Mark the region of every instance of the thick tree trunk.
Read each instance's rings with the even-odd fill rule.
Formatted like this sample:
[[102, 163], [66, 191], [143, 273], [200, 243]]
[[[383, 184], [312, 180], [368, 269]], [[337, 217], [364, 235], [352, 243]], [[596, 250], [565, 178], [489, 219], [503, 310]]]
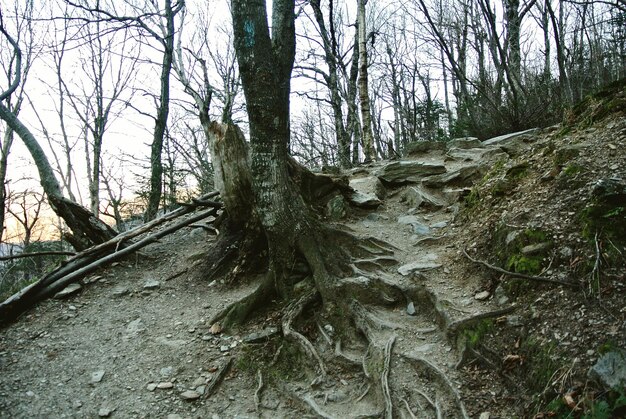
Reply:
[[55, 176], [52, 168], [43, 150], [33, 135], [28, 129], [7, 107], [0, 103], [0, 119], [4, 120], [11, 129], [22, 139], [38, 169], [41, 184], [51, 206], [57, 215], [62, 218], [71, 230], [74, 235], [68, 239], [77, 250], [81, 250], [94, 244], [98, 244], [110, 239], [116, 235], [115, 230], [96, 218], [92, 213], [78, 204], [63, 197], [60, 186]]

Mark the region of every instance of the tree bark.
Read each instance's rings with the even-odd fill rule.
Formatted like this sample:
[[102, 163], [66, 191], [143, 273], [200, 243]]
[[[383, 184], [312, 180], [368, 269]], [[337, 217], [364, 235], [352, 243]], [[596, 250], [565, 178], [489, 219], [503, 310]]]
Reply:
[[115, 230], [96, 218], [90, 211], [78, 204], [63, 197], [60, 186], [55, 176], [52, 168], [43, 150], [32, 133], [7, 107], [0, 103], [0, 119], [4, 120], [11, 129], [22, 139], [38, 169], [41, 184], [51, 206], [55, 213], [64, 220], [73, 233], [68, 239], [77, 250], [81, 250], [94, 244], [98, 244], [107, 241], [116, 235]]
[[147, 206], [144, 218], [145, 222], [156, 218], [160, 202], [162, 191], [162, 179], [163, 173], [162, 152], [169, 111], [170, 85], [170, 75], [172, 67], [174, 51], [174, 41], [175, 29], [174, 24], [175, 12], [172, 8], [172, 4], [171, 0], [165, 0], [165, 9], [166, 31], [161, 41], [164, 48], [160, 80], [160, 84], [161, 88], [153, 138], [150, 161], [151, 166], [150, 183], [150, 187]]
[[365, 155], [365, 162], [372, 161], [375, 157], [373, 142], [373, 137], [371, 113], [369, 94], [367, 42], [367, 34], [365, 8], [367, 0], [358, 0], [358, 23], [359, 45], [359, 98], [361, 110], [363, 150]]

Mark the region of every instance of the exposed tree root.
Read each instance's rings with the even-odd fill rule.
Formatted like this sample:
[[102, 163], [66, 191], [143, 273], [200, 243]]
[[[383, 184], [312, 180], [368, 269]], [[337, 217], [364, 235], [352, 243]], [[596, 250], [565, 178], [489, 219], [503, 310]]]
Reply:
[[446, 329], [446, 334], [449, 341], [454, 342], [462, 332], [475, 326], [477, 322], [487, 319], [499, 317], [510, 313], [514, 311], [516, 307], [510, 306], [501, 309], [480, 313], [476, 315], [458, 320], [448, 325]]
[[391, 391], [390, 391], [388, 379], [390, 371], [390, 365], [391, 353], [396, 337], [394, 334], [388, 341], [385, 346], [384, 353], [384, 363], [383, 369], [381, 375], [381, 384], [382, 392], [384, 399], [384, 406], [385, 404], [384, 415], [385, 419], [393, 419], [393, 405], [391, 397]]
[[463, 254], [471, 261], [474, 263], [480, 264], [490, 269], [495, 271], [506, 275], [511, 277], [529, 280], [534, 281], [561, 285], [576, 289], [580, 288], [580, 284], [541, 276], [536, 276], [513, 272], [500, 268], [483, 261], [472, 258], [464, 249]]
[[255, 409], [257, 413], [260, 411], [261, 405], [262, 390], [264, 386], [263, 378], [261, 369], [258, 369], [257, 372], [258, 383], [257, 388], [254, 394], [254, 397]]
[[327, 373], [324, 363], [314, 347], [308, 339], [293, 329], [292, 326], [293, 321], [299, 316], [307, 305], [317, 300], [318, 294], [316, 290], [309, 290], [297, 300], [288, 306], [282, 321], [282, 329], [285, 337], [293, 340], [301, 346], [306, 354], [317, 362], [319, 368], [320, 378], [324, 378]]

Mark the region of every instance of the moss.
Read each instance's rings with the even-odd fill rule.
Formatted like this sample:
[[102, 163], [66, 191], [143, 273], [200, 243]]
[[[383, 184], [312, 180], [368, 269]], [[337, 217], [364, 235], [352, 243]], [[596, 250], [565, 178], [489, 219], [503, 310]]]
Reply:
[[535, 275], [541, 272], [542, 257], [538, 256], [525, 256], [520, 254], [516, 254], [509, 257], [506, 265], [508, 270], [511, 270], [517, 273], [529, 274], [530, 275]]
[[564, 176], [566, 176], [570, 177], [582, 172], [584, 172], [584, 168], [581, 166], [577, 164], [569, 164], [564, 168], [562, 172]]
[[479, 321], [471, 328], [465, 329], [462, 335], [463, 339], [465, 343], [468, 347], [473, 348], [477, 347], [488, 333], [493, 330], [494, 324], [492, 319], [484, 319]]
[[[495, 255], [506, 269], [519, 273], [534, 275], [541, 272], [543, 260], [550, 246], [547, 246], [537, 253], [529, 254], [524, 254], [523, 249], [527, 246], [545, 243], [550, 243], [550, 238], [547, 232], [536, 228], [527, 228], [521, 231], [513, 230], [503, 224], [495, 230], [493, 242], [495, 246]], [[515, 288], [508, 291], [515, 292]]]

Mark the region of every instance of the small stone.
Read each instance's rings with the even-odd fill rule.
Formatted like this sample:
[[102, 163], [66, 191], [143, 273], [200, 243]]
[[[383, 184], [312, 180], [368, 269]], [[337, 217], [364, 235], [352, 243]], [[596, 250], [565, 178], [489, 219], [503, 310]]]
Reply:
[[521, 253], [526, 256], [536, 255], [544, 253], [549, 250], [552, 246], [552, 242], [541, 242], [543, 243], [539, 243], [526, 246], [521, 249]]
[[409, 304], [408, 302], [407, 308], [406, 310], [408, 315], [413, 316], [416, 314], [416, 310], [415, 309], [414, 304], [415, 303], [411, 302]]
[[156, 289], [160, 287], [161, 283], [157, 280], [153, 279], [148, 279], [150, 280], [147, 280], [143, 287], [144, 289], [149, 290]]
[[198, 398], [202, 395], [197, 392], [192, 390], [188, 390], [182, 393], [181, 393], [180, 397], [184, 400], [189, 400], [189, 401], [198, 399]]
[[192, 387], [194, 388], [205, 384], [205, 378], [203, 377], [199, 377], [195, 379], [191, 386]]
[[156, 390], [157, 386], [157, 384], [155, 383], [149, 383], [146, 388], [148, 391], [152, 392]]
[[71, 305], [67, 308], [71, 311], [75, 311], [77, 310], [76, 306], [72, 305]]
[[513, 327], [520, 327], [524, 325], [523, 319], [521, 316], [517, 315], [510, 315], [512, 316], [507, 316], [507, 324]]
[[475, 294], [474, 298], [479, 301], [483, 301], [489, 298], [491, 294], [490, 293], [489, 291], [483, 291], [476, 294]]
[[596, 380], [608, 389], [615, 388], [619, 388], [626, 385], [626, 350], [622, 349], [617, 349], [610, 352], [605, 353], [588, 372], [589, 377]]
[[97, 370], [99, 371], [92, 372], [91, 375], [91, 382], [93, 383], [97, 383], [101, 382], [105, 374], [105, 371], [103, 370]]
[[117, 285], [119, 286], [114, 287], [111, 294], [116, 297], [120, 297], [125, 295], [129, 293], [129, 289], [126, 287], [122, 285]]
[[197, 386], [195, 389], [196, 392], [202, 395], [205, 391], [206, 390], [206, 386], [204, 385], [200, 385], [202, 386]]
[[55, 294], [54, 298], [61, 299], [69, 296], [76, 293], [77, 292], [81, 289], [82, 289], [82, 285], [79, 283], [72, 283], [56, 294]]
[[491, 415], [490, 417], [490, 412], [482, 412], [479, 417], [479, 419], [490, 419]]
[[35, 393], [34, 392], [29, 390], [29, 391], [26, 392], [26, 396], [30, 397], [34, 397], [35, 395]]
[[83, 403], [79, 400], [75, 400], [73, 403], [73, 407], [76, 409], [80, 409], [83, 405]]
[[115, 409], [112, 409], [107, 407], [103, 407], [99, 409], [98, 413], [99, 417], [109, 417], [111, 414]]
[[173, 388], [173, 383], [171, 382], [160, 382], [157, 386], [158, 389], [169, 389]]
[[163, 377], [168, 377], [172, 375], [173, 373], [173, 367], [169, 366], [168, 367], [164, 367], [160, 369], [160, 375]]
[[221, 352], [225, 352], [229, 351], [230, 347], [231, 346], [226, 345], [222, 345], [221, 347], [220, 345], [220, 350]]
[[182, 419], [182, 415], [181, 417], [179, 414], [168, 414], [167, 419]]
[[449, 224], [445, 221], [440, 221], [442, 222], [435, 223], [431, 225], [431, 228], [435, 228], [437, 229], [444, 228]]
[[259, 343], [267, 341], [270, 338], [278, 333], [278, 329], [274, 327], [270, 327], [258, 332], [254, 332], [244, 337], [243, 340], [244, 343]]

